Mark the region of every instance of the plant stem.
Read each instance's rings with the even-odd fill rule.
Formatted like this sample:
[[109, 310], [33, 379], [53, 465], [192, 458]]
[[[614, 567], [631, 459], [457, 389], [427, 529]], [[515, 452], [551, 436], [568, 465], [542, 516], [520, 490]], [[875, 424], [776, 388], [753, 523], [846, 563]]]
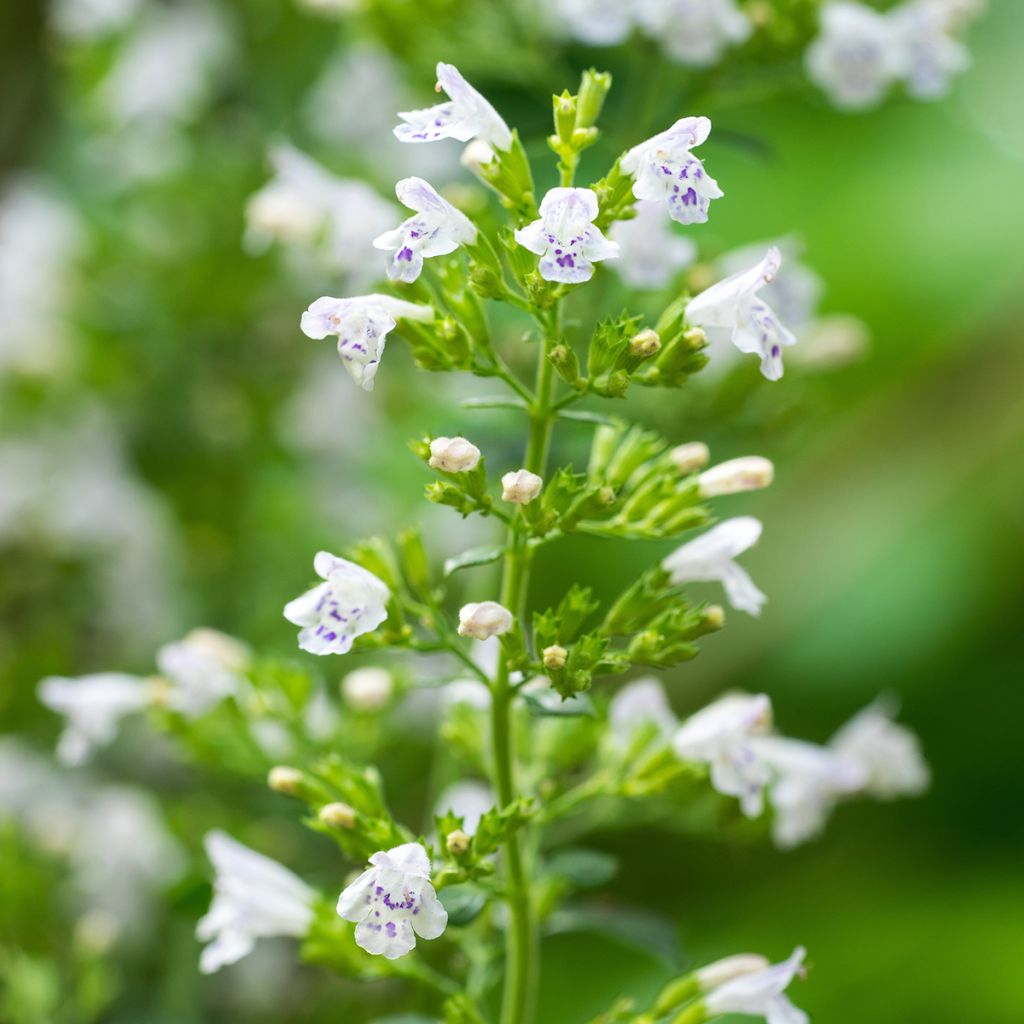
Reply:
[[[512, 834], [505, 845], [506, 888], [510, 917], [506, 938], [506, 959], [501, 1021], [505, 1024], [524, 1024], [532, 1018], [537, 962], [537, 934], [520, 834]], [[515, 692], [510, 682], [507, 661], [501, 657], [493, 688], [492, 713], [492, 736], [496, 790], [500, 806], [508, 806], [516, 797], [514, 738], [512, 732], [512, 704]], [[554, 420], [552, 397], [554, 382], [553, 367], [546, 354], [560, 328], [557, 311], [551, 316], [537, 368], [535, 393], [531, 404], [529, 436], [524, 457], [525, 468], [543, 477], [546, 471], [551, 431]], [[521, 629], [525, 615], [531, 552], [521, 518], [517, 517], [509, 529], [500, 596], [501, 603], [512, 612]]]

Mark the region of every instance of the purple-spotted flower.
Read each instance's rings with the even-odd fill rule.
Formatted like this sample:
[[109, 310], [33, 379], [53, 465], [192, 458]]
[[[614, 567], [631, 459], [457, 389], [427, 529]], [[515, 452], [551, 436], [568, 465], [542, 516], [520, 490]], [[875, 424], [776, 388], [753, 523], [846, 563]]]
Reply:
[[525, 227], [515, 231], [515, 240], [527, 250], [540, 256], [539, 271], [544, 280], [569, 283], [581, 283], [593, 277], [593, 262], [619, 257], [619, 245], [605, 237], [593, 223], [598, 214], [599, 206], [596, 192], [587, 188], [566, 188], [558, 187], [548, 191], [540, 205], [540, 218]]
[[373, 630], [387, 618], [386, 605], [390, 598], [389, 588], [378, 578], [363, 567], [322, 550], [314, 558], [314, 570], [324, 581], [286, 605], [284, 611], [285, 619], [301, 627], [298, 639], [299, 646], [310, 653], [319, 655], [348, 653], [357, 637]]
[[390, 279], [411, 282], [415, 281], [422, 271], [424, 258], [450, 254], [461, 244], [475, 242], [477, 230], [470, 220], [445, 199], [426, 181], [416, 176], [400, 180], [396, 186], [396, 194], [401, 203], [415, 212], [415, 216], [408, 218], [397, 228], [382, 234], [373, 241], [376, 248], [393, 253], [387, 267], [387, 274]]
[[686, 307], [686, 318], [691, 325], [704, 328], [712, 342], [727, 337], [740, 352], [760, 354], [761, 358], [761, 372], [768, 380], [779, 380], [783, 374], [782, 349], [796, 343], [795, 335], [782, 324], [773, 310], [758, 294], [762, 288], [772, 282], [779, 270], [782, 258], [779, 248], [772, 246], [761, 261], [753, 267], [724, 279], [697, 295]]
[[708, 1018], [732, 1013], [763, 1017], [767, 1024], [808, 1024], [809, 1016], [792, 1003], [784, 993], [796, 975], [802, 975], [806, 950], [799, 946], [786, 961], [734, 977], [711, 991], [703, 1000]]
[[411, 952], [416, 944], [416, 938], [435, 939], [443, 933], [449, 918], [430, 881], [431, 864], [425, 848], [418, 843], [407, 843], [386, 851], [377, 852], [370, 857], [371, 866], [341, 892], [336, 911], [343, 919], [356, 923], [355, 941], [364, 951], [393, 960]]
[[760, 521], [752, 517], [737, 517], [720, 523], [699, 537], [682, 545], [664, 559], [661, 566], [670, 574], [671, 582], [676, 585], [691, 582], [721, 582], [730, 603], [737, 609], [757, 616], [767, 597], [757, 588], [748, 573], [733, 560], [756, 543], [763, 529]]
[[436, 69], [438, 91], [443, 90], [449, 97], [448, 101], [429, 108], [398, 113], [404, 123], [394, 127], [394, 134], [401, 142], [422, 143], [451, 138], [464, 142], [478, 138], [503, 151], [507, 151], [512, 143], [512, 133], [505, 122], [485, 97], [469, 84], [454, 65], [438, 62]]
[[620, 167], [623, 172], [634, 175], [633, 195], [638, 199], [666, 203], [671, 218], [682, 224], [705, 223], [707, 219], [711, 200], [722, 197], [724, 193], [705, 169], [701, 160], [692, 154], [692, 149], [704, 143], [711, 132], [711, 121], [705, 117], [684, 117], [664, 131], [630, 149], [621, 159]]
[[376, 373], [383, 354], [388, 333], [395, 328], [397, 319], [403, 318], [426, 322], [434, 318], [434, 310], [428, 306], [407, 302], [384, 295], [373, 294], [350, 298], [321, 297], [311, 304], [301, 319], [301, 329], [308, 337], [319, 340], [331, 335], [338, 337], [338, 351], [346, 368], [355, 381], [366, 391], [372, 390]]

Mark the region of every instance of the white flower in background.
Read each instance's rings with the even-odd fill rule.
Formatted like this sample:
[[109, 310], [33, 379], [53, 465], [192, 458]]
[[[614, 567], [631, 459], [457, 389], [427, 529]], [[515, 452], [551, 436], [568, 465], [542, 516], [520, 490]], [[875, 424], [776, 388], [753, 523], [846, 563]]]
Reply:
[[83, 764], [97, 748], [108, 746], [116, 737], [121, 719], [144, 710], [149, 701], [148, 687], [142, 678], [119, 673], [98, 673], [77, 678], [49, 677], [42, 680], [38, 687], [38, 699], [49, 709], [66, 717], [65, 728], [58, 742], [57, 755], [65, 764]]
[[376, 248], [394, 253], [386, 267], [389, 279], [412, 282], [418, 278], [423, 268], [423, 259], [452, 253], [462, 244], [476, 242], [477, 230], [468, 218], [440, 195], [429, 183], [417, 176], [400, 180], [396, 185], [396, 194], [401, 203], [417, 214], [407, 219], [397, 228], [386, 232], [374, 239], [373, 244]]
[[727, 982], [746, 975], [760, 972], [770, 967], [770, 961], [761, 955], [744, 953], [726, 957], [698, 969], [694, 973], [701, 992], [707, 992], [719, 987]]
[[692, 149], [706, 141], [711, 131], [711, 121], [705, 117], [684, 117], [674, 123], [671, 127], [630, 149], [621, 159], [620, 168], [625, 173], [634, 175], [633, 195], [638, 199], [666, 203], [670, 217], [683, 225], [706, 222], [711, 201], [724, 195], [715, 180], [708, 175], [701, 160], [692, 154]]
[[507, 125], [491, 104], [469, 84], [454, 65], [438, 62], [436, 70], [438, 92], [442, 89], [449, 96], [449, 101], [425, 109], [403, 112], [397, 115], [406, 123], [394, 127], [394, 134], [402, 142], [419, 143], [451, 138], [464, 142], [477, 137], [503, 151], [508, 150], [512, 143], [512, 134]]
[[634, 12], [629, 4], [619, 0], [555, 0], [553, 13], [558, 26], [565, 35], [584, 43], [595, 46], [613, 46], [625, 41], [630, 35], [634, 26]]
[[708, 498], [765, 488], [771, 484], [774, 478], [774, 467], [771, 461], [759, 456], [746, 456], [727, 461], [710, 468], [701, 473], [697, 481], [701, 498]]
[[521, 505], [529, 504], [539, 495], [543, 485], [543, 480], [540, 476], [525, 469], [521, 469], [503, 475], [501, 479], [502, 487], [502, 500]]
[[721, 522], [701, 536], [679, 547], [662, 561], [663, 568], [670, 573], [671, 582], [677, 585], [689, 582], [721, 582], [731, 606], [752, 615], [758, 615], [767, 598], [756, 586], [745, 570], [735, 563], [734, 559], [757, 543], [762, 530], [762, 523], [753, 517], [738, 517]]
[[804, 60], [807, 73], [812, 82], [825, 92], [834, 105], [842, 109], [857, 110], [877, 105], [894, 82], [904, 74], [907, 64], [907, 57], [897, 35], [895, 23], [887, 16], [853, 0], [832, 0], [821, 11], [819, 33], [805, 51]]
[[69, 40], [91, 42], [118, 31], [131, 21], [142, 8], [142, 0], [57, 0], [49, 10], [50, 25], [57, 34]]
[[369, 953], [395, 959], [408, 953], [416, 946], [416, 938], [435, 939], [443, 933], [449, 918], [430, 881], [431, 864], [425, 849], [419, 843], [406, 843], [385, 852], [378, 852], [370, 857], [371, 868], [365, 871], [341, 893], [336, 910], [342, 918], [356, 923], [355, 942]]
[[768, 380], [778, 380], [783, 376], [782, 348], [795, 344], [796, 339], [792, 332], [782, 324], [771, 307], [758, 293], [766, 285], [772, 282], [778, 273], [782, 258], [779, 249], [773, 246], [756, 266], [726, 278], [697, 295], [686, 307], [686, 318], [691, 325], [703, 328], [712, 342], [728, 337], [740, 352], [757, 353], [761, 356], [761, 372]]
[[920, 794], [929, 787], [931, 774], [929, 767], [923, 756], [917, 735], [893, 721], [892, 713], [881, 703], [875, 703], [862, 710], [837, 732], [828, 745], [841, 758], [859, 765], [866, 773], [865, 792], [883, 799], [892, 799], [900, 796]]
[[796, 976], [802, 974], [806, 952], [803, 947], [798, 947], [787, 961], [729, 980], [709, 993], [703, 1000], [708, 1017], [734, 1013], [763, 1017], [768, 1024], [808, 1024], [810, 1018], [805, 1012], [794, 1005], [784, 993]]
[[608, 717], [611, 735], [617, 746], [626, 746], [639, 730], [654, 726], [659, 736], [666, 739], [672, 734], [678, 724], [661, 682], [653, 677], [646, 677], [628, 683], [617, 692], [610, 703]]
[[481, 456], [480, 449], [463, 437], [438, 437], [431, 440], [429, 447], [430, 454], [428, 465], [432, 468], [451, 473], [471, 472], [478, 466]]
[[239, 641], [213, 629], [202, 628], [193, 630], [181, 640], [164, 646], [157, 652], [157, 668], [171, 685], [165, 701], [170, 707], [190, 717], [201, 715], [226, 697], [238, 694], [245, 683], [244, 675], [248, 668], [250, 660], [248, 648]]
[[363, 9], [364, 0], [298, 0], [300, 6], [312, 13], [330, 17], [341, 17], [359, 12]]
[[301, 330], [308, 337], [318, 341], [330, 335], [338, 337], [338, 351], [346, 368], [355, 381], [366, 391], [372, 390], [377, 370], [384, 351], [387, 334], [396, 327], [396, 319], [403, 318], [424, 322], [432, 320], [434, 315], [432, 307], [403, 301], [389, 296], [375, 294], [344, 299], [324, 296], [313, 302], [301, 318]]
[[372, 631], [387, 619], [387, 604], [390, 598], [389, 588], [376, 576], [357, 564], [323, 551], [314, 556], [314, 569], [325, 581], [286, 605], [284, 611], [285, 618], [302, 628], [299, 634], [299, 646], [308, 652], [319, 655], [347, 654], [358, 636]]
[[200, 968], [203, 973], [212, 973], [224, 966], [235, 963], [253, 950], [257, 939], [276, 936], [305, 937], [313, 918], [314, 891], [294, 874], [278, 863], [254, 851], [221, 832], [215, 830], [205, 837], [205, 848], [215, 870], [214, 893], [209, 911], [197, 924], [196, 937], [207, 944], [201, 953]]
[[572, 283], [585, 282], [593, 276], [593, 263], [619, 256], [619, 246], [607, 239], [593, 223], [599, 212], [597, 195], [589, 188], [553, 188], [546, 193], [539, 207], [540, 218], [515, 232], [515, 240], [530, 252], [540, 256], [539, 271], [544, 280]]
[[904, 64], [903, 71], [905, 86], [910, 95], [918, 99], [927, 100], [939, 99], [948, 93], [953, 78], [970, 66], [970, 54], [966, 47], [952, 35], [955, 19], [951, 6], [943, 0], [908, 0], [888, 13], [897, 42], [902, 49]]
[[734, 0], [638, 0], [636, 10], [638, 19], [644, 31], [656, 40], [669, 58], [682, 64], [699, 67], [707, 67], [718, 62], [727, 48], [745, 41], [752, 34], [753, 26]]
[[442, 815], [449, 812], [464, 819], [462, 829], [467, 836], [473, 836], [477, 830], [481, 817], [495, 806], [496, 800], [493, 790], [487, 785], [481, 782], [472, 780], [464, 780], [448, 786], [438, 798], [435, 804], [435, 814]]
[[800, 343], [789, 355], [789, 360], [806, 369], [816, 372], [829, 372], [841, 369], [864, 356], [870, 345], [870, 332], [866, 324], [856, 316], [848, 314], [832, 314], [820, 318], [800, 331]]
[[777, 736], [757, 737], [753, 743], [756, 755], [770, 769], [772, 776], [770, 794], [774, 815], [772, 826], [773, 841], [782, 849], [790, 849], [819, 835], [838, 800], [863, 789], [868, 774], [861, 766], [827, 748], [808, 742]]
[[638, 200], [635, 207], [636, 215], [633, 219], [616, 221], [609, 230], [609, 238], [619, 246], [619, 259], [609, 265], [631, 287], [641, 289], [657, 289], [665, 287], [679, 272], [692, 264], [697, 256], [697, 246], [692, 240], [673, 233], [659, 203]]
[[771, 777], [765, 764], [755, 751], [754, 741], [771, 727], [772, 707], [767, 695], [739, 695], [723, 696], [684, 721], [673, 737], [673, 748], [680, 759], [703, 762], [709, 766], [712, 785], [720, 793], [738, 798], [744, 815], [756, 818], [763, 810], [764, 789]]
[[365, 666], [348, 673], [341, 681], [341, 690], [344, 701], [355, 710], [372, 713], [382, 710], [389, 704], [394, 694], [394, 678], [389, 670], [376, 666]]
[[513, 617], [510, 611], [499, 603], [491, 601], [466, 604], [460, 610], [458, 632], [459, 636], [468, 636], [478, 640], [484, 640], [507, 633], [513, 626]]

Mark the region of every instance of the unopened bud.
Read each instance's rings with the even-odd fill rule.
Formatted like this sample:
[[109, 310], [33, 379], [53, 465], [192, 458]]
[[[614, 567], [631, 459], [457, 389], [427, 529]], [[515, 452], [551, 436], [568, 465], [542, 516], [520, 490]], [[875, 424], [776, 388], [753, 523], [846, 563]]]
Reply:
[[683, 339], [690, 348], [696, 350], [705, 347], [708, 340], [706, 332], [701, 327], [692, 327], [684, 332]]
[[471, 141], [465, 148], [460, 158], [460, 164], [475, 173], [479, 173], [481, 167], [491, 163], [495, 157], [495, 151], [485, 140], [477, 138]]
[[513, 617], [510, 611], [499, 603], [492, 601], [466, 604], [460, 609], [459, 618], [458, 634], [480, 640], [485, 640], [508, 632], [513, 626]]
[[565, 648], [557, 644], [546, 647], [542, 653], [542, 660], [544, 667], [550, 670], [559, 670], [565, 666], [567, 658], [567, 652]]
[[540, 476], [525, 469], [521, 469], [517, 471], [507, 473], [502, 476], [502, 500], [521, 505], [527, 505], [538, 496], [543, 485], [543, 480]]
[[701, 442], [693, 442], [674, 447], [669, 453], [671, 461], [682, 475], [686, 475], [707, 465], [710, 455], [707, 445]]
[[430, 454], [428, 465], [432, 468], [451, 473], [462, 473], [474, 470], [479, 463], [481, 456], [480, 450], [464, 437], [436, 437], [430, 443]]
[[724, 609], [719, 605], [711, 605], [705, 610], [704, 617], [704, 623], [710, 629], [716, 630], [723, 627], [725, 620], [725, 616]]
[[660, 337], [655, 330], [647, 328], [634, 335], [630, 342], [630, 349], [634, 355], [644, 358], [650, 357], [658, 352], [661, 347]]
[[557, 137], [562, 144], [571, 146], [576, 125], [576, 113], [577, 107], [576, 98], [564, 90], [561, 95], [553, 97], [554, 120]]
[[381, 710], [388, 705], [393, 694], [394, 684], [392, 674], [384, 668], [373, 666], [368, 666], [351, 671], [342, 679], [341, 688], [343, 699], [353, 709], [364, 712], [373, 712]]
[[318, 818], [322, 823], [332, 828], [341, 829], [351, 829], [355, 826], [356, 812], [351, 806], [343, 802], [333, 802], [324, 806], [318, 811]]
[[770, 965], [770, 961], [758, 954], [740, 954], [724, 958], [697, 970], [695, 974], [701, 992], [708, 992], [736, 978], [766, 970]]
[[605, 485], [599, 490], [598, 495], [599, 499], [603, 504], [610, 505], [615, 501], [616, 495], [614, 488], [608, 485]]
[[270, 789], [281, 794], [293, 796], [297, 794], [302, 783], [303, 779], [302, 773], [294, 768], [286, 766], [273, 766], [268, 773], [268, 785]]
[[765, 488], [772, 483], [774, 475], [774, 466], [769, 460], [759, 456], [749, 456], [730, 460], [707, 470], [697, 478], [701, 496], [707, 498]]
[[456, 829], [446, 835], [446, 847], [448, 852], [456, 856], [460, 856], [468, 850], [471, 841], [471, 837], [461, 829]]

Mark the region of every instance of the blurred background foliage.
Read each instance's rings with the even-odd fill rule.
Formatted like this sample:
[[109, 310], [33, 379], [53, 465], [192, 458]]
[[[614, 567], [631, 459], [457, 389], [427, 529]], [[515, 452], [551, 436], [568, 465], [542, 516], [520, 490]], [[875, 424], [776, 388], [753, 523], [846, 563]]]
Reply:
[[[385, 195], [405, 172], [470, 187], [452, 149], [392, 146], [393, 109], [426, 104], [436, 59], [453, 60], [522, 132], [553, 177], [544, 144], [550, 98], [592, 63], [615, 73], [605, 141], [586, 156], [581, 177], [597, 179], [618, 150], [688, 112], [711, 115], [716, 132], [703, 154], [727, 194], [707, 225], [691, 231], [705, 260], [745, 243], [794, 234], [827, 286], [823, 309], [862, 317], [873, 337], [865, 357], [831, 373], [790, 370], [779, 385], [764, 384], [749, 363], [680, 392], [633, 396], [623, 407], [676, 441], [705, 439], [717, 459], [756, 452], [776, 461], [777, 484], [741, 506], [765, 521], [764, 539], [747, 564], [771, 600], [759, 621], [738, 616], [668, 683], [678, 711], [688, 712], [727, 686], [770, 692], [784, 730], [820, 740], [879, 692], [897, 694], [934, 767], [934, 789], [919, 802], [844, 808], [822, 841], [783, 855], [758, 842], [673, 836], [625, 821], [590, 840], [620, 858], [619, 875], [597, 904], [627, 903], [675, 919], [684, 956], [702, 961], [745, 947], [780, 957], [798, 940], [809, 947], [814, 968], [798, 999], [816, 1021], [953, 1024], [967, 1017], [1010, 1022], [1024, 1015], [1022, 937], [1024, 829], [1015, 801], [1023, 783], [1020, 607], [1024, 598], [1024, 266], [1022, 5], [996, 0], [969, 40], [975, 62], [945, 102], [926, 105], [895, 99], [871, 114], [842, 115], [794, 78], [793, 61], [767, 61], [736, 78], [672, 68], [642, 39], [605, 51], [551, 43], [527, 6], [453, 0], [380, 3], [339, 23], [279, 0], [204, 7], [216, 39], [202, 93], [171, 114], [112, 119], [97, 97], [118, 43], [63, 36], [33, 0], [0, 11], [0, 185], [43, 181], [76, 215], [75, 273], [39, 286], [52, 291], [37, 332], [63, 338], [43, 365], [0, 372], [0, 613], [0, 723], [48, 751], [59, 725], [34, 699], [40, 676], [112, 668], [151, 672], [153, 649], [199, 623], [227, 630], [270, 654], [293, 655], [295, 639], [279, 608], [308, 582], [310, 554], [419, 519], [440, 559], [487, 532], [421, 500], [425, 475], [405, 446], [409, 437], [466, 431], [496, 465], [517, 463], [522, 435], [514, 413], [459, 410], [458, 398], [493, 392], [486, 383], [419, 373], [397, 341], [373, 396], [352, 387], [331, 349], [300, 336], [297, 315], [317, 294], [345, 294], [329, 272], [243, 251], [245, 200], [267, 180], [266, 147], [286, 137], [339, 173], [366, 177]], [[108, 958], [66, 927], [59, 867], [0, 828], [1, 1019], [76, 1020], [69, 1005], [98, 1006], [113, 1024], [370, 1020], [394, 1005], [388, 983], [366, 990], [268, 956], [202, 980], [191, 928], [208, 900], [201, 861], [168, 894], [143, 939]], [[258, 785], [171, 763], [143, 736], [130, 736], [94, 773], [155, 788], [177, 838], [195, 853], [203, 829], [240, 822], [330, 890], [339, 887], [329, 850], [302, 835], [290, 807]], [[621, 991], [649, 994], [669, 973], [665, 961], [618, 936], [570, 930], [546, 940], [541, 1021], [587, 1020]], [[8, 446], [28, 439], [53, 452], [45, 496], [70, 516], [92, 500], [104, 520], [132, 508], [144, 531], [106, 531], [3, 528], [24, 467]], [[577, 540], [546, 548], [535, 575], [535, 602], [552, 603], [571, 577], [610, 594], [663, 552]], [[417, 822], [418, 777], [431, 745], [423, 739], [397, 745], [384, 769], [397, 811]], [[584, 430], [566, 424], [558, 446], [565, 457], [583, 458]], [[626, 292], [608, 276], [607, 311], [621, 309]], [[107, 572], [126, 543], [139, 547], [138, 559]], [[337, 665], [316, 665], [334, 687]], [[487, 591], [483, 570], [468, 596]]]

